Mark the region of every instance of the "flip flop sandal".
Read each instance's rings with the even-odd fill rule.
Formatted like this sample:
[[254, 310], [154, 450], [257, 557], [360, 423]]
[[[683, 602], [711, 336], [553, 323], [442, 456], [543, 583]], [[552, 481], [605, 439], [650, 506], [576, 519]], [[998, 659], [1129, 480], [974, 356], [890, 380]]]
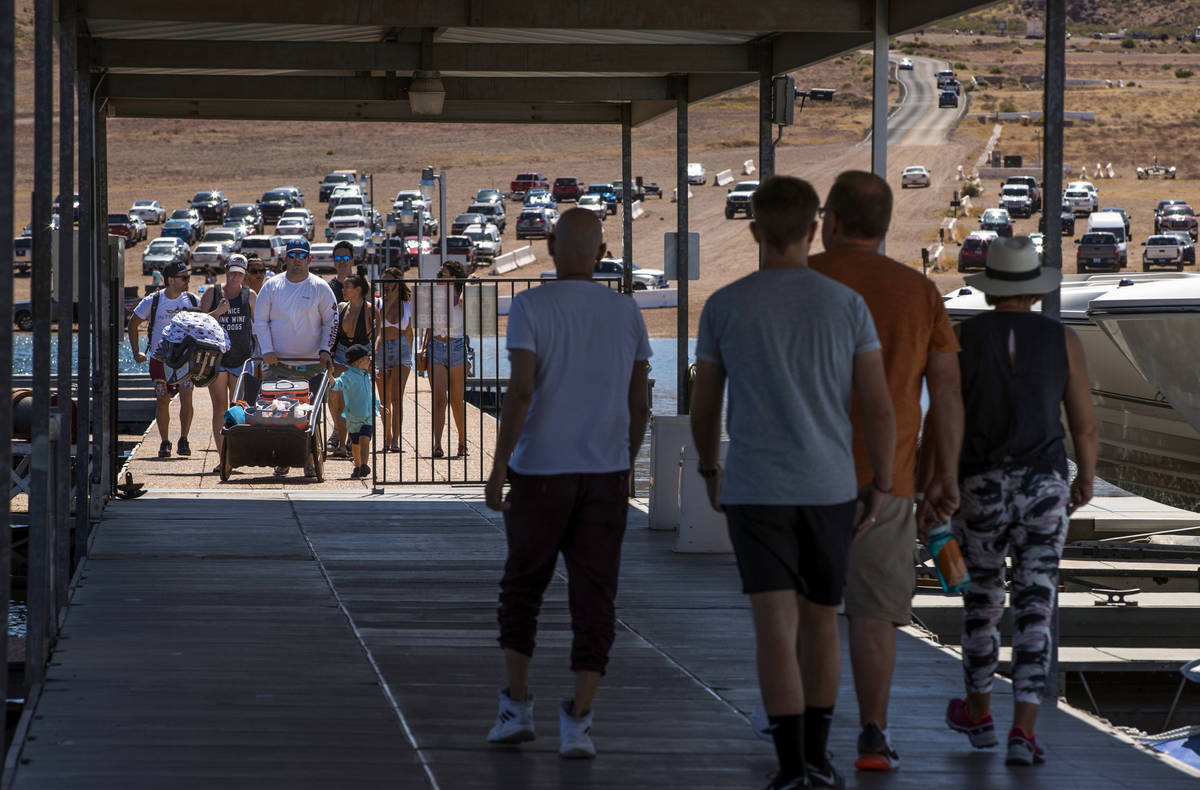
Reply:
[[432, 457], [436, 458], [440, 458], [444, 457], [444, 451], [440, 448], [435, 448], [432, 453]]

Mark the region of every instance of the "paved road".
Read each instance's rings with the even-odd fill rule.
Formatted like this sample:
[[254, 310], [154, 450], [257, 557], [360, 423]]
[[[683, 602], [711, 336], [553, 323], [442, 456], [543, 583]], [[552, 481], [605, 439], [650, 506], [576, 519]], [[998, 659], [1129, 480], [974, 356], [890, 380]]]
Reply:
[[[966, 111], [965, 93], [957, 110], [938, 108], [938, 92], [934, 74], [940, 70], [950, 68], [947, 62], [931, 58], [912, 57], [914, 69], [895, 72], [902, 89], [900, 102], [890, 114], [888, 120], [888, 147], [936, 145], [947, 140], [957, 121]], [[871, 138], [869, 133], [861, 145], [868, 145]], [[898, 63], [899, 57], [891, 59]]]

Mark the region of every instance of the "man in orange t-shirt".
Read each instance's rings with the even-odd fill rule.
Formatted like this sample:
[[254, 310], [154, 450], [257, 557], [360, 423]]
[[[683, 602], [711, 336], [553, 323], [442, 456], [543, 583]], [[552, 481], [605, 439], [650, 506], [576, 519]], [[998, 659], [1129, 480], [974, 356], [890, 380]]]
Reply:
[[[923, 513], [944, 522], [958, 507], [957, 468], [963, 428], [963, 410], [959, 383], [958, 344], [938, 291], [922, 274], [877, 252], [891, 222], [892, 192], [885, 180], [865, 171], [847, 171], [837, 176], [823, 210], [822, 239], [825, 252], [809, 258], [811, 268], [855, 290], [864, 298], [875, 322], [896, 418], [897, 450], [894, 465], [894, 488], [880, 509], [876, 524], [858, 536], [852, 544], [844, 600], [849, 623], [851, 661], [860, 711], [858, 770], [889, 771], [900, 761], [887, 736], [887, 711], [895, 654], [894, 627], [910, 623], [914, 584], [913, 545], [917, 535], [915, 515], [917, 448], [921, 424], [922, 378], [927, 382], [930, 398], [929, 423], [935, 439], [922, 451], [923, 479], [930, 480], [924, 491]], [[873, 478], [856, 402], [852, 407], [856, 469], [860, 486]]]

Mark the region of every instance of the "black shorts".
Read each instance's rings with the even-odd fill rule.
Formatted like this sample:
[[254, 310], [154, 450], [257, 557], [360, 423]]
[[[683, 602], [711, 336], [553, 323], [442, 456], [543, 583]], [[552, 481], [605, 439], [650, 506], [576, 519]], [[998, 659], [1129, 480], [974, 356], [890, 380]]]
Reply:
[[795, 590], [815, 605], [836, 606], [842, 601], [856, 504], [854, 500], [837, 505], [814, 506], [725, 505], [728, 527], [745, 593], [750, 594], [781, 590]]

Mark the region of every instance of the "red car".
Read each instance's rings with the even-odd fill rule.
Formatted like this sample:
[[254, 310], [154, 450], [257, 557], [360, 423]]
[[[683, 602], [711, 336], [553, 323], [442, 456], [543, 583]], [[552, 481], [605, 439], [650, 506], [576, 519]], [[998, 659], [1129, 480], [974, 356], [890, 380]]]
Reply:
[[132, 246], [136, 242], [138, 233], [132, 220], [127, 213], [108, 214], [108, 231], [109, 235], [115, 235], [125, 237], [128, 246]]
[[518, 174], [511, 183], [511, 192], [523, 195], [532, 188], [542, 188], [549, 189], [550, 183], [541, 173], [533, 172], [524, 172]]
[[555, 180], [552, 191], [553, 198], [556, 202], [571, 201], [577, 201], [580, 196], [586, 193], [586, 186], [582, 180], [574, 177], [560, 177]]
[[963, 272], [973, 270], [982, 270], [986, 268], [988, 245], [998, 236], [993, 231], [972, 232], [962, 243], [958, 260], [958, 271]]

